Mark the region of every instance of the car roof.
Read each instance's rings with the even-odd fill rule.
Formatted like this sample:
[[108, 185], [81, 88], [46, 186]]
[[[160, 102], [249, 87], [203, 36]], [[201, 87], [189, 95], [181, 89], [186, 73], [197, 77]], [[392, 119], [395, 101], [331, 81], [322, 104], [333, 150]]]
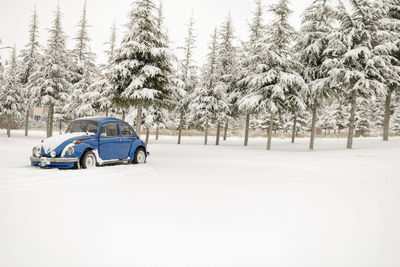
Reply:
[[123, 122], [125, 121], [116, 118], [108, 117], [94, 116], [96, 117], [85, 117], [77, 119], [78, 120], [88, 120], [95, 121], [101, 124], [108, 122]]

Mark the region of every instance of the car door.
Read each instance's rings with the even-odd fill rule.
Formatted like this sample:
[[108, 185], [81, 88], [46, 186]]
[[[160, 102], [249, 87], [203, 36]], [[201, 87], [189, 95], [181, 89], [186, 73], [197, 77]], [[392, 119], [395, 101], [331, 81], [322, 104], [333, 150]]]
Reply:
[[136, 136], [133, 130], [128, 124], [125, 123], [121, 123], [119, 124], [121, 136], [121, 153], [123, 154], [124, 158], [127, 158], [129, 155], [130, 149], [133, 142], [136, 138]]
[[121, 141], [121, 137], [119, 131], [118, 123], [114, 122], [110, 122], [103, 125], [100, 133], [99, 142], [99, 155], [102, 160], [116, 160], [125, 159], [124, 152], [122, 148], [123, 146]]

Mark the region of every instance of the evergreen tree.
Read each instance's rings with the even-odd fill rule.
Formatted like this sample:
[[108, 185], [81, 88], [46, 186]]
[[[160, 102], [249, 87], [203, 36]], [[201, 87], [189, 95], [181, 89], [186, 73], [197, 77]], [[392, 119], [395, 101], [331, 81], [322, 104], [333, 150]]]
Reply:
[[[370, 100], [369, 103], [369, 107], [371, 115], [370, 120], [370, 126], [373, 127], [378, 128], [382, 128], [384, 127], [385, 107], [385, 100], [386, 96], [384, 97], [380, 96], [378, 97], [374, 97], [371, 102]], [[392, 115], [394, 106], [392, 104], [390, 109]]]
[[24, 109], [22, 86], [19, 82], [17, 70], [16, 48], [14, 46], [11, 57], [10, 63], [8, 67], [6, 68], [4, 76], [3, 81], [0, 88], [0, 97], [1, 101], [0, 106], [0, 115], [6, 116], [7, 120], [7, 135], [9, 138], [11, 134], [11, 130], [12, 122], [15, 117], [19, 117], [23, 114], [21, 113]]
[[303, 77], [309, 87], [308, 94], [308, 106], [311, 106], [312, 110], [311, 135], [309, 148], [314, 149], [315, 130], [316, 126], [318, 106], [328, 99], [334, 94], [334, 90], [330, 87], [329, 82], [328, 68], [324, 65], [329, 61], [328, 45], [330, 36], [333, 30], [334, 16], [334, 10], [329, 4], [330, 0], [314, 0], [312, 4], [303, 12], [300, 36], [298, 40], [297, 48], [300, 52], [299, 59], [304, 66], [303, 73]]
[[[229, 118], [236, 117], [238, 113], [237, 101], [238, 101], [236, 86], [236, 80], [235, 76], [237, 73], [237, 63], [236, 54], [237, 50], [233, 43], [235, 38], [234, 33], [234, 29], [232, 19], [230, 14], [229, 14], [222, 26], [219, 33], [220, 37], [218, 52], [218, 56], [220, 64], [220, 72], [219, 76], [220, 81], [226, 89], [226, 93], [228, 102], [230, 109], [230, 114], [226, 114], [227, 116], [224, 129], [224, 140], [226, 140], [229, 120]], [[217, 143], [219, 143], [219, 134], [217, 134]], [[219, 133], [219, 129], [217, 132]]]
[[62, 112], [68, 116], [66, 117], [73, 118], [90, 115], [94, 115], [95, 111], [93, 107], [93, 100], [85, 97], [85, 95], [89, 90], [89, 86], [95, 81], [97, 69], [94, 62], [95, 58], [95, 54], [91, 52], [90, 45], [90, 40], [88, 32], [88, 27], [89, 27], [87, 19], [87, 2], [85, 0], [80, 20], [78, 26], [78, 33], [74, 39], [76, 43], [75, 47], [72, 51], [72, 72], [73, 72], [71, 92], [69, 95], [68, 100]]
[[29, 122], [29, 110], [36, 102], [38, 100], [36, 95], [30, 90], [32, 81], [31, 76], [38, 64], [39, 64], [40, 56], [39, 32], [38, 18], [35, 5], [33, 12], [31, 22], [29, 29], [29, 41], [21, 52], [20, 57], [20, 62], [18, 72], [21, 85], [24, 89], [25, 109], [26, 107], [25, 120], [25, 136], [28, 136]]
[[43, 54], [40, 58], [40, 63], [32, 74], [32, 83], [30, 86], [30, 90], [39, 97], [38, 104], [49, 107], [49, 110], [47, 124], [47, 137], [51, 137], [53, 132], [54, 116], [55, 107], [58, 105], [64, 104], [68, 96], [70, 85], [69, 79], [71, 75], [69, 69], [70, 63], [66, 47], [66, 37], [62, 29], [61, 14], [60, 8], [57, 7], [52, 27], [49, 31], [49, 37], [46, 48]]
[[357, 104], [359, 107], [355, 115], [355, 136], [360, 137], [358, 136], [368, 137], [370, 133], [371, 125], [371, 108], [372, 104], [370, 100], [366, 99], [362, 99], [362, 102]]
[[184, 126], [185, 115], [189, 110], [190, 101], [190, 97], [197, 83], [197, 68], [193, 59], [194, 51], [196, 47], [196, 38], [194, 25], [195, 25], [194, 14], [192, 14], [187, 25], [187, 34], [185, 38], [183, 50], [183, 59], [179, 63], [179, 77], [183, 84], [183, 88], [184, 92], [179, 100], [177, 111], [180, 115], [179, 125], [178, 140], [178, 144], [182, 143], [181, 142], [181, 138], [182, 130]]
[[[242, 99], [251, 89], [256, 90], [250, 82], [250, 78], [253, 73], [254, 69], [263, 64], [263, 59], [261, 56], [260, 45], [259, 45], [265, 32], [265, 27], [263, 19], [264, 11], [262, 3], [262, 0], [255, 0], [256, 8], [253, 14], [253, 18], [251, 24], [249, 25], [250, 31], [250, 37], [248, 42], [244, 43], [239, 51], [239, 64], [238, 81], [236, 85], [237, 89], [236, 93], [239, 99]], [[245, 113], [245, 127], [244, 146], [248, 145], [250, 122], [250, 116], [254, 111], [254, 106], [241, 105], [241, 101], [238, 101], [239, 109]]]
[[162, 30], [157, 27], [157, 19], [154, 15], [155, 7], [152, 0], [138, 0], [134, 2], [133, 8], [129, 15], [128, 31], [122, 41], [121, 46], [117, 51], [113, 61], [113, 65], [111, 71], [111, 86], [115, 89], [114, 101], [119, 107], [126, 108], [135, 105], [138, 111], [136, 125], [138, 135], [140, 134], [142, 113], [143, 106], [156, 105], [162, 105], [164, 101], [168, 99], [172, 92], [170, 84], [171, 80], [172, 68], [171, 64], [172, 54], [168, 48], [168, 44], [164, 38], [160, 38]]
[[295, 130], [296, 130], [296, 134], [303, 134], [310, 131], [311, 129], [311, 117], [309, 113], [305, 111], [304, 111], [296, 114], [297, 126]]
[[388, 88], [385, 101], [385, 111], [383, 127], [383, 141], [389, 141], [390, 117], [392, 112], [391, 107], [392, 95], [393, 95], [400, 91], [400, 0], [385, 0], [381, 2], [379, 8], [383, 9], [384, 14], [383, 18], [380, 22], [381, 31], [379, 36], [381, 40], [390, 50], [390, 63], [392, 66], [392, 70], [388, 72], [384, 75], [386, 84]]
[[342, 99], [342, 101], [336, 100], [334, 104], [333, 104], [335, 108], [333, 109], [335, 110], [334, 115], [336, 131], [337, 130], [339, 134], [340, 132], [340, 131], [348, 127], [348, 119], [349, 115], [348, 108], [348, 104], [346, 100], [347, 99]]
[[[90, 49], [90, 38], [88, 33], [88, 29], [90, 26], [87, 19], [87, 1], [85, 0], [84, 3], [80, 20], [77, 26], [78, 30], [76, 37], [74, 39], [76, 42], [75, 47], [73, 50], [74, 59], [78, 65], [90, 63], [89, 67], [94, 67], [93, 61], [94, 55]], [[82, 66], [77, 66], [80, 67]]]
[[113, 87], [110, 82], [111, 78], [111, 70], [114, 64], [114, 58], [116, 50], [116, 42], [117, 38], [116, 29], [116, 24], [114, 20], [111, 30], [110, 39], [106, 44], [108, 47], [105, 53], [107, 56], [107, 63], [103, 67], [102, 74], [88, 87], [88, 92], [84, 94], [84, 99], [86, 100], [84, 105], [89, 105], [88, 110], [92, 109], [105, 112], [105, 115], [108, 116], [113, 102], [114, 92]]
[[105, 52], [108, 58], [107, 62], [109, 67], [110, 66], [113, 64], [113, 57], [115, 52], [117, 48], [116, 46], [117, 36], [116, 29], [116, 25], [115, 18], [113, 24], [111, 28], [111, 33], [109, 41], [105, 43], [109, 46], [107, 47], [109, 47]]
[[230, 111], [226, 97], [226, 89], [223, 84], [220, 83], [218, 77], [219, 70], [218, 55], [218, 47], [217, 30], [216, 28], [211, 38], [207, 63], [203, 68], [202, 81], [201, 85], [194, 90], [193, 95], [193, 100], [191, 104], [192, 116], [192, 121], [195, 121], [205, 132], [205, 139], [204, 144], [207, 145], [208, 139], [208, 129], [214, 124], [219, 124], [226, 119], [225, 114]]
[[[174, 77], [178, 74], [172, 68], [170, 75], [170, 82], [169, 86], [171, 91], [170, 95], [161, 102], [156, 102], [152, 103], [146, 110], [144, 114], [144, 120], [146, 128], [146, 143], [148, 143], [150, 130], [155, 128], [158, 134], [160, 127], [164, 128], [169, 115], [168, 110], [170, 108], [176, 104], [178, 99], [181, 92], [178, 88], [181, 84], [178, 78]], [[163, 2], [161, 0], [157, 9], [157, 27], [159, 34], [158, 38], [159, 38], [165, 42], [167, 46], [165, 47], [169, 49], [169, 40], [167, 31], [164, 26]], [[170, 60], [176, 60], [175, 55]], [[157, 133], [156, 138], [158, 140], [158, 135]]]
[[358, 97], [369, 98], [376, 94], [386, 94], [386, 88], [383, 77], [383, 72], [387, 72], [389, 69], [386, 63], [385, 55], [387, 52], [382, 53], [377, 47], [378, 41], [377, 34], [380, 15], [378, 12], [374, 12], [373, 6], [369, 0], [351, 0], [349, 2], [352, 12], [347, 11], [343, 3], [339, 2], [338, 10], [337, 14], [340, 24], [338, 31], [331, 38], [329, 46], [336, 59], [331, 61], [332, 70], [330, 70], [330, 76], [334, 85], [342, 88], [342, 92], [349, 101], [351, 106], [349, 122], [349, 128], [347, 146], [348, 149], [352, 149], [355, 124], [355, 119]]
[[391, 117], [390, 129], [398, 135], [400, 135], [400, 93], [397, 98], [397, 101], [395, 101], [397, 105], [394, 107], [394, 111], [392, 116]]
[[306, 91], [307, 87], [302, 77], [297, 71], [300, 67], [299, 63], [290, 56], [293, 54], [292, 43], [296, 31], [288, 24], [288, 18], [291, 12], [288, 6], [288, 0], [279, 0], [278, 3], [270, 6], [270, 11], [275, 15], [275, 19], [269, 27], [266, 37], [262, 41], [257, 44], [263, 64], [253, 66], [253, 70], [250, 75], [246, 80], [252, 87], [247, 95], [241, 100], [241, 106], [252, 109], [256, 111], [267, 110], [271, 115], [270, 123], [268, 131], [268, 138], [267, 149], [270, 150], [271, 146], [274, 116], [288, 109], [293, 110], [304, 110], [304, 102], [302, 98], [302, 92]]
[[335, 119], [336, 105], [333, 104], [325, 101], [325, 105], [320, 109], [318, 121], [316, 123], [318, 127], [322, 128], [325, 132], [325, 138], [328, 134], [328, 131], [333, 130], [335, 129], [335, 125], [336, 121]]

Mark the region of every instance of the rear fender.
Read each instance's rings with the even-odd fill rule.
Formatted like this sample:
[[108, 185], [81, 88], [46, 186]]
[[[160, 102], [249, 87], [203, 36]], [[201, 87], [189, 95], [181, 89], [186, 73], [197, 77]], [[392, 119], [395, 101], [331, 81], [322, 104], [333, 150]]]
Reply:
[[143, 147], [146, 153], [147, 156], [147, 147], [143, 141], [139, 139], [138, 139], [134, 141], [131, 146], [129, 154], [130, 159], [133, 160], [135, 155], [135, 153], [137, 149], [137, 148], [142, 147]]

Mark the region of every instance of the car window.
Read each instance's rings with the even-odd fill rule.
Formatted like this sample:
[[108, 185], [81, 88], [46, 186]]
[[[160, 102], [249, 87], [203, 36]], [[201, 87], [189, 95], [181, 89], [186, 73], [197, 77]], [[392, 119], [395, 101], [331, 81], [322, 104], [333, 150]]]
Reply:
[[80, 120], [76, 120], [78, 121], [73, 121], [69, 126], [66, 132], [67, 133], [80, 133], [80, 132], [84, 133], [97, 134], [98, 130], [98, 124], [96, 121]]
[[101, 136], [109, 137], [112, 136], [119, 136], [117, 123], [108, 123], [104, 125], [103, 126], [101, 132]]
[[124, 136], [133, 136], [133, 130], [127, 125], [123, 123], [121, 123], [120, 126], [121, 135]]

